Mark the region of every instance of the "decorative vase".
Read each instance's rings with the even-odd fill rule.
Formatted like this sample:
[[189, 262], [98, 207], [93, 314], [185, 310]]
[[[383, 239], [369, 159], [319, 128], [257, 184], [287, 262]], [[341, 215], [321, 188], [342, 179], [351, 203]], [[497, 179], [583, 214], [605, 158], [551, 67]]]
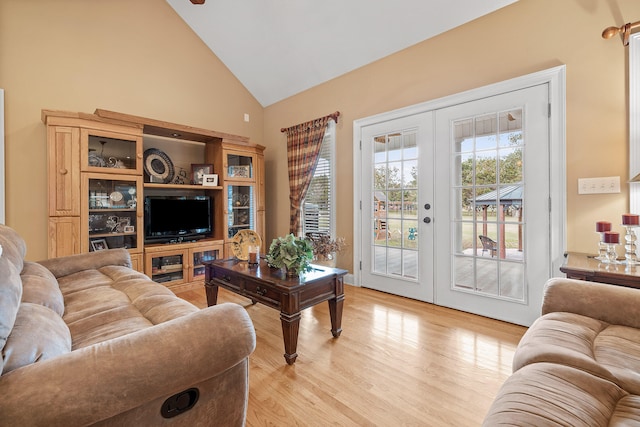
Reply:
[[286, 271], [286, 275], [289, 277], [297, 277], [299, 276], [299, 272], [295, 269], [291, 268], [292, 269], [286, 268], [285, 267]]
[[336, 266], [336, 259], [335, 252], [334, 254], [330, 254], [326, 256], [319, 256], [311, 263], [315, 264], [333, 268], [337, 267]]

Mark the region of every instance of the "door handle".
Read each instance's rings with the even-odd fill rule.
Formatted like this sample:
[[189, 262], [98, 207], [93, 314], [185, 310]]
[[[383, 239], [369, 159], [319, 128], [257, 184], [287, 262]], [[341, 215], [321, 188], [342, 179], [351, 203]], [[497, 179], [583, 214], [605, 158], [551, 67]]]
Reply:
[[424, 217], [423, 220], [423, 222], [429, 224], [431, 222], [431, 218], [429, 217]]

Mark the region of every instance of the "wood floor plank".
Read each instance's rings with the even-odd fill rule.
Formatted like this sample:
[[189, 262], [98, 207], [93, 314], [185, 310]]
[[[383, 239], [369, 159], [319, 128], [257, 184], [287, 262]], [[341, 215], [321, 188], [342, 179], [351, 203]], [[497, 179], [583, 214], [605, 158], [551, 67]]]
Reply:
[[[480, 424], [499, 388], [510, 374], [514, 351], [526, 328], [363, 288], [346, 286], [341, 336], [337, 339], [332, 338], [328, 304], [321, 304], [302, 312], [296, 362], [293, 366], [285, 364], [281, 325], [278, 312], [220, 288], [218, 301], [238, 303], [245, 307], [255, 325], [257, 341], [256, 349], [250, 358], [250, 387], [246, 426], [472, 426]], [[201, 307], [207, 307], [204, 289], [182, 291], [177, 295]]]

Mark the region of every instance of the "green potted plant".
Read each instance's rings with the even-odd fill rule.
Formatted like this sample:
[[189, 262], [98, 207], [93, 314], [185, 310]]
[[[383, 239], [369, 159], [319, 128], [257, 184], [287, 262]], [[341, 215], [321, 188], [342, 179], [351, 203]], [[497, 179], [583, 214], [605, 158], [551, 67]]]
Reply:
[[311, 271], [310, 262], [313, 258], [313, 248], [311, 242], [304, 238], [297, 237], [292, 234], [286, 236], [277, 238], [272, 241], [266, 259], [269, 266], [277, 268], [285, 267], [289, 276], [298, 276], [301, 272]]

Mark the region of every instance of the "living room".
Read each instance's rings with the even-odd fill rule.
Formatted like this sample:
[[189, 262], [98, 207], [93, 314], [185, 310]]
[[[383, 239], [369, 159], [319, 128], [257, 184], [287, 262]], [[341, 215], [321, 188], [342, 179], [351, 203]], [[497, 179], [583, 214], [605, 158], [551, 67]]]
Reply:
[[[520, 0], [500, 10], [277, 103], [263, 107], [163, 0], [88, 2], [62, 0], [57, 2], [4, 0], [0, 4], [0, 87], [5, 90], [6, 223], [20, 232], [27, 242], [29, 260], [47, 258], [47, 171], [45, 127], [40, 118], [42, 108], [90, 113], [100, 108], [245, 136], [265, 147], [267, 241], [289, 232], [289, 197], [285, 138], [279, 129], [338, 110], [342, 113], [337, 127], [339, 192], [336, 234], [347, 239], [347, 248], [339, 254], [338, 266], [353, 272], [353, 198], [353, 122], [359, 119], [561, 65], [566, 65], [566, 251], [585, 252], [594, 248], [593, 224], [604, 217], [614, 219], [628, 210], [629, 147], [628, 51], [617, 39], [604, 41], [600, 35], [604, 28], [640, 19], [640, 5], [635, 0], [577, 0], [560, 2], [549, 0]], [[621, 192], [617, 194], [578, 196], [577, 178], [621, 176]]]

